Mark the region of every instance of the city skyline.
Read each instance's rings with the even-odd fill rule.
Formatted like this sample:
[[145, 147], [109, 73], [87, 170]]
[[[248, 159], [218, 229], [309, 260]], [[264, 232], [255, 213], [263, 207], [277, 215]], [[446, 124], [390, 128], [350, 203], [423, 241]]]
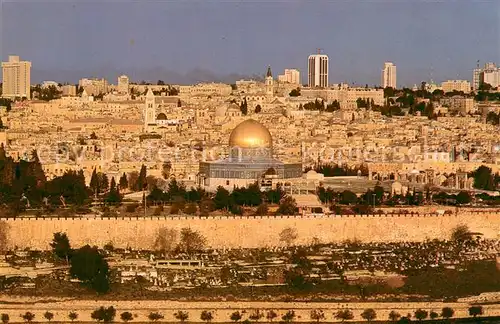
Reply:
[[[268, 64], [276, 71], [282, 71], [286, 68], [296, 68], [301, 71], [302, 83], [306, 83], [307, 57], [320, 47], [330, 59], [329, 83], [379, 84], [381, 63], [392, 60], [398, 67], [398, 83], [402, 86], [410, 86], [423, 80], [439, 82], [450, 79], [471, 79], [476, 60], [499, 62], [498, 39], [497, 16], [499, 6], [494, 3], [418, 3], [411, 1], [400, 3], [363, 3], [323, 2], [311, 7], [302, 2], [262, 4], [254, 2], [242, 3], [222, 3], [214, 1], [203, 3], [129, 2], [108, 2], [98, 5], [84, 1], [65, 3], [17, 2], [1, 2], [1, 52], [3, 62], [10, 55], [18, 55], [33, 63], [32, 78], [35, 83], [47, 80], [75, 82], [82, 77], [103, 77], [113, 82], [119, 74], [127, 74], [133, 81], [162, 79], [172, 83], [186, 83], [198, 79], [236, 79], [241, 76], [263, 75]], [[358, 18], [363, 24], [355, 23]], [[8, 33], [15, 28], [16, 33]]]

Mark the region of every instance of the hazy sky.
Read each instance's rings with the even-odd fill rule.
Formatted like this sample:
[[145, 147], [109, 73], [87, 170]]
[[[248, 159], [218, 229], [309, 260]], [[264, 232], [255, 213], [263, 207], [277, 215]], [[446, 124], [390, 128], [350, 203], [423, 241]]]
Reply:
[[[196, 68], [205, 69], [220, 74], [240, 73], [244, 74], [265, 73], [267, 65], [271, 65], [275, 76], [285, 68], [299, 68], [302, 73], [302, 80], [306, 80], [307, 56], [320, 48], [330, 57], [330, 82], [345, 82], [361, 84], [379, 84], [381, 67], [384, 61], [393, 61], [398, 67], [398, 85], [412, 85], [423, 80], [470, 79], [477, 60], [500, 62], [500, 1], [395, 1], [324, 1], [318, 0], [296, 1], [151, 1], [147, 0], [125, 1], [52, 1], [48, 0], [16, 1], [0, 0], [1, 57], [5, 61], [10, 53], [33, 62], [33, 79], [44, 80], [44, 73], [49, 70], [80, 71], [102, 71], [104, 77], [115, 71], [127, 71], [140, 69], [167, 70], [184, 74]], [[77, 78], [89, 76], [77, 74]]]

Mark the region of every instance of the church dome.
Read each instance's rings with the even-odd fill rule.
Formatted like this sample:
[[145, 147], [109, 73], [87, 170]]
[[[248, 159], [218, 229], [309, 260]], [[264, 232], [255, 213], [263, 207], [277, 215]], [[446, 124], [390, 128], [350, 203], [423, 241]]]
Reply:
[[269, 131], [265, 126], [258, 122], [252, 119], [248, 119], [235, 127], [231, 133], [229, 141], [229, 147], [252, 148], [272, 148], [272, 139], [271, 135]]
[[156, 119], [159, 120], [167, 120], [167, 118], [166, 114], [162, 113], [158, 114], [158, 115]]

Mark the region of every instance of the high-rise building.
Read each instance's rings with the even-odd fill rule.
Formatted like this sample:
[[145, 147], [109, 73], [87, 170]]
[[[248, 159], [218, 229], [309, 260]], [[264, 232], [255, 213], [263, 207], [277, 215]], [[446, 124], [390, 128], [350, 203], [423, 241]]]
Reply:
[[278, 81], [280, 82], [294, 84], [300, 85], [300, 74], [299, 70], [295, 69], [285, 69], [283, 75], [278, 75]]
[[319, 87], [324, 88], [328, 87], [329, 74], [328, 56], [323, 54], [317, 53], [319, 54], [310, 55], [308, 58], [308, 87]]
[[397, 73], [396, 66], [391, 62], [384, 62], [384, 67], [382, 71], [382, 75], [381, 86], [384, 88], [389, 87], [396, 88], [397, 86]]
[[490, 84], [493, 88], [497, 88], [500, 84], [500, 68], [495, 65], [497, 64], [489, 62], [485, 64], [483, 68], [479, 68], [479, 66], [473, 70], [473, 81], [472, 85], [474, 90], [477, 90], [483, 84]]
[[129, 80], [128, 76], [124, 75], [122, 75], [118, 77], [117, 85], [117, 89], [119, 93], [128, 93], [129, 91]]
[[3, 84], [2, 93], [2, 97], [7, 98], [14, 99], [17, 97], [30, 99], [30, 82], [31, 62], [27, 61], [20, 61], [19, 56], [9, 56], [8, 62], [2, 62]]

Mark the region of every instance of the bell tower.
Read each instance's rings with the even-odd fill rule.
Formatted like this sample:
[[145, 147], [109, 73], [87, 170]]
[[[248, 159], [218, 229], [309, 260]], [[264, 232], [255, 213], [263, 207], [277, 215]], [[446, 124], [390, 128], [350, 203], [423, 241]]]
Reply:
[[156, 124], [156, 109], [155, 98], [154, 94], [151, 89], [149, 89], [146, 95], [145, 101], [144, 120], [144, 129], [145, 133], [148, 129], [148, 126]]
[[268, 66], [268, 67], [265, 80], [266, 91], [266, 95], [269, 96], [273, 96], [274, 88], [274, 82], [270, 66]]

